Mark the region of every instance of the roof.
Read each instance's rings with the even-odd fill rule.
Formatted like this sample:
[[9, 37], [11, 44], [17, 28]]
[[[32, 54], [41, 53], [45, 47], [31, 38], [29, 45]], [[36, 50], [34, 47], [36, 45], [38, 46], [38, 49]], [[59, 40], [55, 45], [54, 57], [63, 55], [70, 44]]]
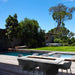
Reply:
[[47, 33], [44, 35], [58, 35], [55, 33]]

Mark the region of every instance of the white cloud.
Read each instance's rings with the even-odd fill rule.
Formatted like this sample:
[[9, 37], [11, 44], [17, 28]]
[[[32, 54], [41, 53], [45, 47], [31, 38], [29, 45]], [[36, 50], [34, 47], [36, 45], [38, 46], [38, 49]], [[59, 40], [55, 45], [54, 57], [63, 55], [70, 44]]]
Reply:
[[9, 0], [0, 0], [0, 2], [7, 2]]

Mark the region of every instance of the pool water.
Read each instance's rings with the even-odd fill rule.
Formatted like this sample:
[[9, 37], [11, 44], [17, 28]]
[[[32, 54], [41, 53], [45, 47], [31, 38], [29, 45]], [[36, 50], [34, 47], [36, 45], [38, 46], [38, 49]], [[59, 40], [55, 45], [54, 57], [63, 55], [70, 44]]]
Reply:
[[[60, 58], [71, 58], [75, 55], [72, 54], [60, 54]], [[51, 57], [55, 57], [53, 53], [52, 55], [49, 56]]]
[[[35, 53], [33, 52], [23, 52], [25, 53], [21, 52], [8, 52], [6, 53], [1, 53], [4, 55], [16, 56], [20, 55], [20, 54], [24, 56], [31, 55]], [[38, 54], [41, 55], [41, 53]]]
[[[21, 55], [26, 56], [36, 54], [35, 52], [23, 52], [25, 53], [21, 52], [9, 52], [5, 53], [2, 53], [2, 55], [6, 55], [13, 56], [17, 56], [21, 54]], [[60, 55], [60, 58], [73, 58], [71, 57], [75, 56], [74, 54], [60, 54], [57, 53], [56, 55], [56, 53], [48, 56], [53, 57], [58, 57], [58, 55]], [[44, 53], [38, 53], [38, 55], [42, 55]]]

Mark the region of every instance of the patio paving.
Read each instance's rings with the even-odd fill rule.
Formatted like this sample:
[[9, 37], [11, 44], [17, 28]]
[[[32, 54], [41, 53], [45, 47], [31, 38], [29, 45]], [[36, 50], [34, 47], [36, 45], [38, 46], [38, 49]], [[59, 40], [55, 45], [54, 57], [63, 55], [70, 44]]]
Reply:
[[[22, 75], [22, 71], [18, 65], [17, 57], [15, 56], [10, 56], [4, 55], [0, 55], [0, 75]], [[72, 75], [75, 75], [75, 62], [72, 62], [72, 66], [71, 67], [72, 71]], [[61, 75], [61, 71], [60, 69], [58, 75]], [[26, 72], [25, 70], [24, 75], [27, 75], [27, 71]], [[38, 71], [37, 72], [36, 70], [35, 75], [38, 75]], [[31, 71], [29, 75], [32, 75], [32, 73]], [[66, 75], [65, 71], [64, 70], [64, 75]], [[43, 75], [42, 71], [41, 74], [42, 75]], [[70, 75], [70, 73], [68, 74]]]

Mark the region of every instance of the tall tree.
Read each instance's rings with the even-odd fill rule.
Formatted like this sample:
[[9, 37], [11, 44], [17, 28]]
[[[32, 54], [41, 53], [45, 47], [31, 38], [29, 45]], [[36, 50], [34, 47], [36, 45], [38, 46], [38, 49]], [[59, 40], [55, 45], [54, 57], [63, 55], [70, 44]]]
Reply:
[[69, 8], [62, 4], [58, 4], [57, 6], [51, 7], [49, 8], [49, 12], [53, 14], [52, 15], [53, 19], [57, 22], [57, 28], [61, 28], [60, 27], [65, 25], [64, 22], [64, 21], [72, 19], [72, 12], [74, 12], [75, 11], [75, 7]]
[[44, 32], [39, 26], [38, 22], [35, 20], [31, 20], [27, 18], [24, 19], [24, 20], [19, 23], [21, 29], [22, 35], [23, 44], [25, 44], [29, 47], [36, 47], [41, 46], [42, 42], [44, 42]]
[[6, 26], [5, 24], [6, 28], [6, 32], [7, 30], [6, 35], [7, 35], [9, 40], [12, 41], [13, 41], [13, 39], [17, 37], [17, 31], [18, 23], [17, 16], [16, 12], [13, 16], [9, 15], [9, 16], [6, 20]]

